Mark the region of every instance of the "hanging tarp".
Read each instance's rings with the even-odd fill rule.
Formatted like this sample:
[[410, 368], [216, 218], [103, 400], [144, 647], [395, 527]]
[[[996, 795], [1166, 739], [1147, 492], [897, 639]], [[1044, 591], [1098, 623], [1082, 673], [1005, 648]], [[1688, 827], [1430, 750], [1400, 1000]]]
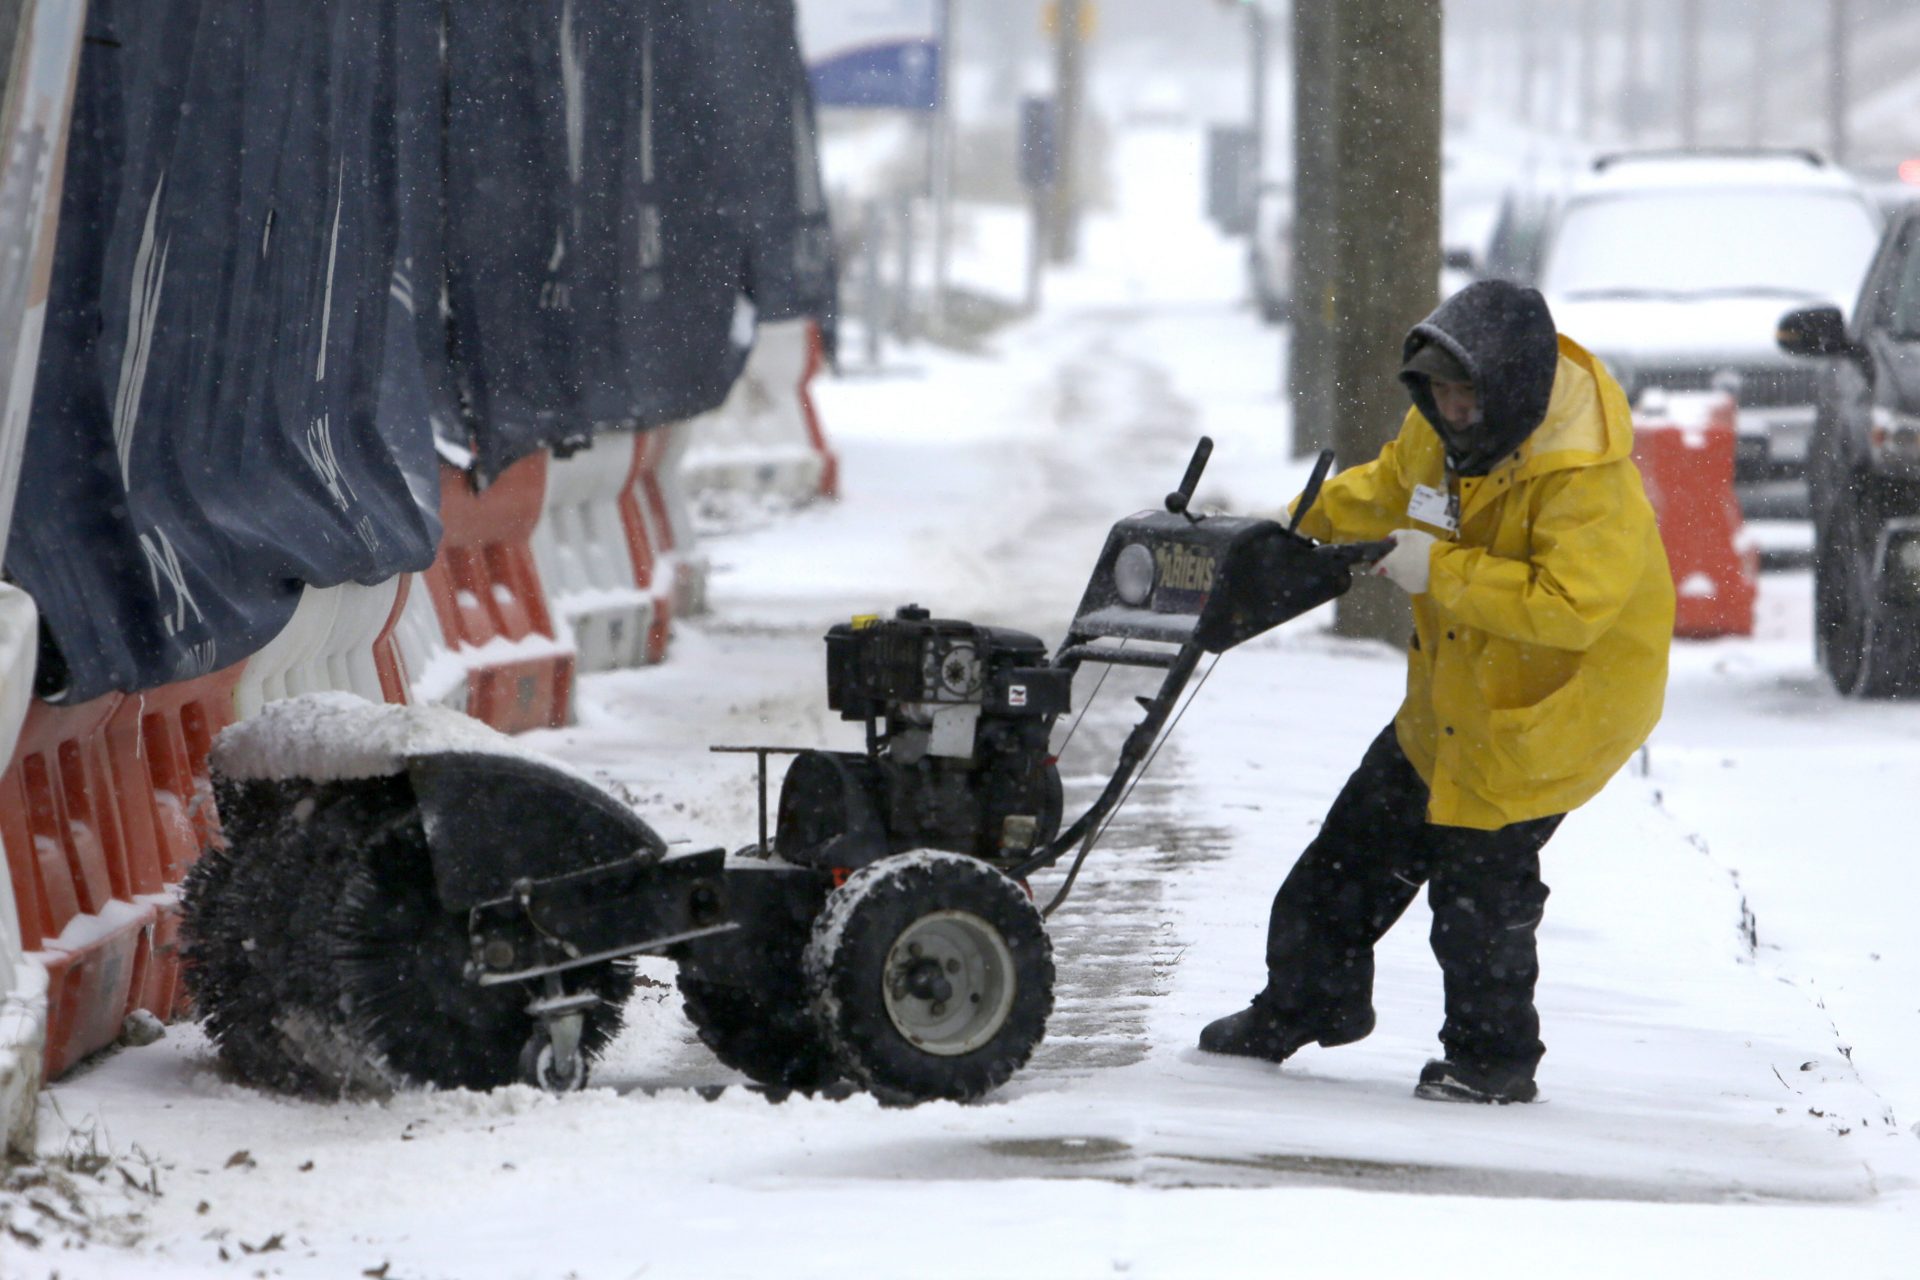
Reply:
[[461, 4], [448, 9], [447, 257], [455, 360], [468, 409], [477, 468], [485, 480], [538, 447], [577, 445], [603, 425], [646, 426], [692, 416], [721, 402], [743, 363], [746, 340], [733, 323], [747, 268], [747, 229], [724, 205], [734, 157], [718, 144], [724, 115], [702, 14], [726, 8], [688, 0], [651, 0], [619, 5], [590, 0], [523, 0], [512, 4]]
[[252, 0], [94, 0], [81, 66], [48, 320], [6, 570], [35, 596], [52, 647], [42, 691], [76, 699], [201, 675], [249, 655], [285, 626], [302, 586], [376, 581], [429, 564], [438, 535], [430, 442], [418, 417], [382, 422], [380, 389], [396, 289], [396, 22], [405, 0]]
[[455, 380], [467, 410], [464, 425], [482, 482], [539, 447], [568, 448], [609, 427], [644, 428], [693, 417], [724, 402], [751, 345], [754, 320], [833, 314], [834, 270], [806, 76], [798, 48], [793, 0], [523, 0], [514, 4], [466, 3], [448, 8], [446, 254]]
[[35, 595], [45, 620], [44, 691], [75, 699], [195, 676], [245, 658], [283, 628], [303, 586], [376, 581], [429, 564], [438, 538], [435, 433], [483, 484], [529, 452], [568, 448], [606, 427], [645, 428], [692, 417], [722, 404], [746, 359], [756, 317], [832, 316], [833, 265], [790, 0], [94, 0], [82, 67], [47, 327], [6, 571]]
[[835, 270], [832, 241], [818, 161], [812, 93], [796, 36], [794, 0], [744, 0], [712, 8], [703, 23], [707, 46], [716, 62], [709, 79], [719, 88], [720, 122], [727, 132], [726, 148], [737, 160], [729, 175], [728, 203], [746, 218], [750, 238], [749, 292], [760, 321], [778, 321], [813, 315], [830, 325], [834, 308]]
[[[395, 0], [394, 174], [397, 218], [390, 314], [381, 376], [379, 417], [387, 438], [412, 429], [464, 444], [467, 439], [452, 360], [445, 293], [445, 94], [443, 25], [444, 0]], [[421, 501], [430, 509], [437, 505], [438, 473], [430, 467], [420, 479], [434, 495]], [[421, 455], [409, 437], [408, 446], [395, 452], [410, 459]]]

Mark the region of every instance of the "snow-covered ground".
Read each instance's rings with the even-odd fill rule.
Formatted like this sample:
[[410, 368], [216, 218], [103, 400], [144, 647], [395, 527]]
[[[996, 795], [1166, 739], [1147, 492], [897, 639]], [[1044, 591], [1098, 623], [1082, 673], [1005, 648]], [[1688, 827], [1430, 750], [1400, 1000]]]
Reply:
[[[692, 1038], [664, 964], [651, 961], [624, 1033], [584, 1094], [417, 1092], [383, 1103], [286, 1101], [223, 1081], [195, 1027], [102, 1058], [44, 1093], [40, 1136], [51, 1183], [0, 1193], [44, 1242], [0, 1237], [0, 1276], [742, 1277], [1661, 1276], [1912, 1276], [1920, 1235], [1920, 945], [1911, 924], [1920, 707], [1842, 702], [1813, 667], [1805, 574], [1766, 578], [1755, 638], [1677, 647], [1667, 715], [1641, 761], [1568, 822], [1546, 852], [1541, 1105], [1450, 1107], [1410, 1096], [1440, 1021], [1440, 988], [1419, 903], [1381, 947], [1376, 1034], [1342, 1050], [1307, 1049], [1282, 1068], [1198, 1054], [1196, 1032], [1258, 986], [1268, 897], [1399, 695], [1402, 661], [1386, 648], [1337, 640], [1311, 615], [1224, 657], [1052, 924], [1060, 987], [1051, 1033], [1027, 1069], [982, 1105], [883, 1109], [868, 1098], [771, 1102], [737, 1084]], [[710, 743], [855, 744], [824, 706], [821, 634], [833, 621], [910, 602], [1059, 639], [1110, 521], [1161, 500], [1202, 432], [1218, 442], [1201, 501], [1238, 512], [1270, 511], [1296, 492], [1306, 469], [1289, 458], [1278, 339], [1245, 303], [1240, 249], [1202, 223], [1198, 134], [1160, 128], [1123, 136], [1116, 212], [1089, 223], [1083, 266], [1048, 279], [1047, 310], [976, 357], [914, 349], [898, 375], [829, 382], [819, 396], [843, 463], [843, 501], [712, 539], [712, 616], [681, 626], [666, 666], [586, 678], [578, 726], [525, 739], [578, 768], [619, 778], [670, 838], [737, 847], [754, 832], [752, 767]], [[1064, 758], [1071, 803], [1089, 799], [1131, 717], [1123, 689], [1106, 688]], [[92, 1233], [52, 1224], [87, 1213]]]

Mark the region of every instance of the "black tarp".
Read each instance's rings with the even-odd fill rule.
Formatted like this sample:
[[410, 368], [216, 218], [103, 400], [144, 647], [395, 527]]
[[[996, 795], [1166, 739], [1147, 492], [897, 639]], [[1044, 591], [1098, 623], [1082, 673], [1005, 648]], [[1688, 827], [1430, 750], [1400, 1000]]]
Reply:
[[448, 10], [448, 265], [458, 380], [469, 410], [467, 431], [483, 481], [540, 446], [568, 447], [609, 426], [646, 428], [691, 417], [721, 404], [745, 361], [753, 318], [831, 317], [835, 279], [792, 0], [529, 0], [515, 5], [462, 4]]
[[76, 699], [203, 674], [251, 654], [285, 626], [303, 583], [375, 582], [430, 563], [438, 534], [431, 441], [417, 417], [382, 423], [378, 413], [396, 268], [395, 31], [403, 0], [251, 0], [93, 0], [82, 58], [45, 336], [6, 570], [35, 596], [51, 646], [41, 689]]
[[725, 100], [726, 145], [732, 153], [730, 203], [746, 221], [750, 238], [748, 290], [762, 322], [813, 316], [831, 328], [835, 301], [835, 262], [816, 148], [816, 130], [810, 82], [794, 36], [796, 18], [794, 0], [737, 0], [703, 19], [706, 42], [720, 62], [713, 77]]
[[434, 436], [465, 449], [479, 485], [540, 447], [567, 448], [608, 427], [651, 427], [701, 414], [723, 402], [746, 358], [753, 317], [832, 316], [833, 272], [791, 0], [94, 0], [77, 93], [48, 321], [6, 569], [41, 605], [48, 680], [69, 698], [144, 688], [222, 667], [255, 651], [286, 624], [302, 586], [376, 581], [429, 564], [439, 535]]

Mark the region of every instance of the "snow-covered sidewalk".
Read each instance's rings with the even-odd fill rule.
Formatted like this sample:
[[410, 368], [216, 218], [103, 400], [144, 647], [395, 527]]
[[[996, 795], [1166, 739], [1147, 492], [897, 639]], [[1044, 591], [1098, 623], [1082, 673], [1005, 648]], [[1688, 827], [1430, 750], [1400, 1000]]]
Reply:
[[[1381, 948], [1378, 1031], [1360, 1045], [1303, 1052], [1282, 1068], [1199, 1055], [1193, 1037], [1257, 986], [1268, 898], [1398, 696], [1403, 664], [1385, 647], [1337, 641], [1313, 615], [1224, 657], [1051, 925], [1061, 982], [1052, 1031], [1029, 1067], [982, 1105], [883, 1109], [869, 1099], [767, 1101], [736, 1083], [692, 1038], [664, 964], [650, 961], [626, 1030], [584, 1094], [418, 1092], [382, 1104], [289, 1102], [223, 1082], [196, 1028], [101, 1060], [46, 1093], [41, 1135], [52, 1165], [114, 1161], [82, 1179], [92, 1213], [138, 1213], [135, 1244], [0, 1241], [0, 1274], [26, 1276], [758, 1277], [1527, 1276], [1909, 1274], [1920, 1237], [1920, 1023], [1905, 780], [1920, 775], [1920, 711], [1842, 703], [1812, 668], [1804, 574], [1767, 579], [1759, 637], [1677, 650], [1669, 714], [1643, 760], [1567, 823], [1545, 856], [1552, 897], [1542, 932], [1543, 1105], [1451, 1108], [1410, 1097], [1440, 1021], [1440, 984], [1418, 903]], [[750, 763], [705, 751], [711, 743], [858, 744], [825, 706], [821, 634], [833, 621], [914, 601], [941, 615], [1016, 625], [1057, 643], [1110, 521], [1160, 501], [1203, 431], [1219, 442], [1201, 500], [1244, 513], [1279, 506], [1305, 473], [1288, 455], [1276, 338], [1239, 301], [1239, 253], [1199, 223], [1196, 139], [1167, 130], [1129, 137], [1120, 216], [1089, 225], [1089, 264], [1051, 292], [1060, 304], [980, 358], [916, 351], [914, 376], [828, 383], [821, 404], [843, 458], [845, 501], [711, 540], [713, 615], [681, 627], [668, 665], [586, 679], [579, 724], [526, 741], [626, 785], [662, 834], [698, 845], [747, 843], [755, 826]], [[1134, 709], [1116, 677], [1064, 758], [1070, 805], [1087, 801]]]

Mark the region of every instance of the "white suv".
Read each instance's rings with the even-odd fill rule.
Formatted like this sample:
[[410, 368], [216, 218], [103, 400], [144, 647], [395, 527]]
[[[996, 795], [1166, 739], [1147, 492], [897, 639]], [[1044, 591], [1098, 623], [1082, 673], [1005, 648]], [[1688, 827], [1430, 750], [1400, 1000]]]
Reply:
[[1813, 419], [1814, 371], [1778, 350], [1774, 332], [1783, 309], [1824, 303], [1851, 306], [1878, 241], [1882, 216], [1856, 181], [1810, 152], [1667, 152], [1604, 155], [1576, 182], [1554, 219], [1539, 279], [1560, 330], [1600, 355], [1637, 403], [1650, 392], [1723, 388], [1734, 392], [1740, 408], [1736, 481], [1749, 516], [1805, 516], [1805, 460]]

